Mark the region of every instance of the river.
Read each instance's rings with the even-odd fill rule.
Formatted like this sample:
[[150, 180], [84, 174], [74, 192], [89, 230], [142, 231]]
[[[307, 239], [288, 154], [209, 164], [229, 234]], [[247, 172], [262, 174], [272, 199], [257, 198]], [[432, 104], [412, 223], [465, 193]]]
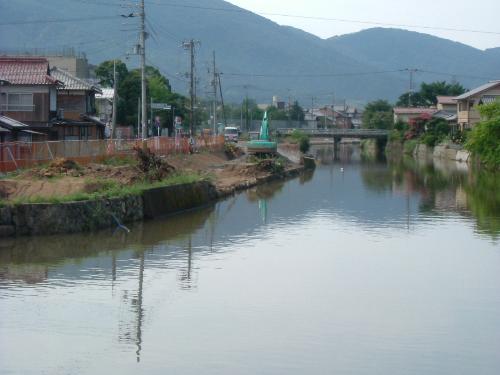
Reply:
[[0, 374], [304, 374], [440, 374], [500, 374], [500, 181], [497, 175], [469, 171], [462, 165], [427, 165], [409, 160], [396, 163], [362, 160], [358, 149], [347, 147], [335, 159], [331, 148], [315, 149], [322, 163], [315, 172], [290, 181], [261, 186], [205, 208], [161, 220], [130, 225], [131, 233], [108, 231], [91, 234], [16, 239], [0, 242]]

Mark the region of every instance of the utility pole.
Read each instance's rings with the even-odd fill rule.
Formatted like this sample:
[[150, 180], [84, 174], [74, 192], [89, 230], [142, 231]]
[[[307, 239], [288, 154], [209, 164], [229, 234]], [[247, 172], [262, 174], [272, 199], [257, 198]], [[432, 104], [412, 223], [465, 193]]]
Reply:
[[215, 51], [213, 51], [213, 82], [212, 82], [214, 98], [213, 96], [213, 134], [215, 135], [216, 131], [217, 121], [217, 87], [218, 83], [216, 66], [216, 62]]
[[221, 100], [223, 117], [224, 125], [226, 128], [227, 126], [227, 122], [225, 110], [224, 99], [222, 90], [221, 77], [221, 73], [219, 73], [217, 74], [218, 80], [218, 85], [219, 87]]
[[145, 19], [145, 5], [144, 0], [141, 0], [140, 5], [140, 41], [139, 39], [140, 47], [140, 54], [141, 76], [141, 103], [142, 107], [141, 114], [142, 136], [143, 139], [147, 138], [147, 110], [146, 87], [146, 78], [145, 74], [146, 58], [146, 42]]
[[406, 70], [409, 72], [410, 76], [410, 90], [408, 94], [408, 106], [411, 107], [412, 107], [412, 99], [413, 93], [414, 87], [413, 89], [414, 81], [414, 75], [417, 71], [418, 73], [418, 69], [411, 69], [407, 68]]
[[116, 59], [112, 62], [114, 63], [113, 78], [113, 103], [112, 122], [111, 135], [111, 139], [115, 139], [116, 135], [116, 129], [117, 111], [118, 103], [117, 88], [117, 84], [116, 63]]
[[190, 51], [190, 88], [189, 92], [190, 96], [190, 131], [191, 135], [194, 135], [194, 126], [195, 116], [194, 116], [196, 96], [195, 81], [195, 47], [196, 43], [193, 39], [183, 42], [183, 48]]

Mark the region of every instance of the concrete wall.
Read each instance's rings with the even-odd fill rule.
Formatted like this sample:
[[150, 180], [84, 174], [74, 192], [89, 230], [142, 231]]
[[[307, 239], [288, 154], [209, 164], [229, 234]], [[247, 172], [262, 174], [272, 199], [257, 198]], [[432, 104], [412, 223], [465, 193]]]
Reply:
[[145, 191], [142, 195], [92, 201], [71, 202], [58, 204], [25, 204], [0, 208], [0, 237], [31, 235], [42, 235], [85, 232], [118, 226], [114, 217], [121, 223], [124, 223], [149, 219], [182, 211], [205, 205], [217, 199], [218, 194], [214, 186], [208, 182], [200, 182], [198, 183], [157, 188]]

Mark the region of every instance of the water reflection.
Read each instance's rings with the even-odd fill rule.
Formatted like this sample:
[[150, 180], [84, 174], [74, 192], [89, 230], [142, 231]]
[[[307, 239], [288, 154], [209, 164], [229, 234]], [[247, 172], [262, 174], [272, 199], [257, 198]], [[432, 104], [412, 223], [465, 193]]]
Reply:
[[[132, 224], [130, 235], [108, 231], [79, 235], [13, 239], [0, 242], [0, 303], [4, 313], [0, 333], [0, 361], [11, 373], [31, 373], [42, 368], [49, 373], [131, 372], [124, 364], [137, 363], [150, 373], [164, 373], [167, 354], [171, 373], [260, 373], [265, 364], [270, 373], [300, 374], [309, 371], [313, 357], [320, 373], [338, 373], [377, 355], [388, 374], [395, 358], [406, 365], [407, 358], [424, 354], [405, 340], [394, 343], [399, 334], [420, 338], [433, 335], [435, 316], [424, 324], [426, 330], [404, 331], [429, 310], [419, 311], [421, 305], [432, 306], [447, 298], [440, 289], [443, 271], [464, 287], [450, 298], [449, 304], [472, 300], [484, 285], [496, 285], [494, 276], [480, 284], [484, 269], [465, 281], [467, 267], [476, 262], [492, 267], [490, 275], [497, 275], [494, 251], [500, 234], [500, 192], [498, 175], [441, 163], [429, 164], [406, 160], [388, 163], [377, 160], [365, 161], [356, 150], [334, 153], [332, 148], [315, 149], [321, 166], [289, 182], [279, 181], [255, 188], [210, 207], [151, 222]], [[454, 270], [430, 266], [444, 249], [432, 247], [438, 240], [453, 249]], [[47, 337], [58, 347], [53, 354], [37, 359], [35, 342]], [[446, 349], [440, 340], [449, 335], [450, 341], [462, 342], [457, 331], [441, 331], [430, 344], [437, 353]], [[498, 306], [489, 294], [478, 302], [495, 316]], [[335, 368], [330, 353], [337, 352], [353, 361]], [[474, 314], [481, 305], [456, 317], [479, 322], [482, 316]], [[74, 363], [60, 365], [60, 358], [77, 359], [86, 365], [76, 369]], [[418, 306], [411, 316], [404, 315], [407, 304]], [[446, 311], [462, 311], [463, 305], [442, 307]], [[400, 297], [392, 311], [387, 306], [396, 295]], [[473, 248], [477, 256], [472, 263], [466, 250]], [[26, 343], [22, 353], [9, 343]], [[485, 344], [475, 355], [484, 361]], [[306, 358], [302, 357], [311, 344], [316, 349]], [[488, 326], [491, 333], [500, 328], [490, 320]], [[68, 342], [82, 342], [80, 351]], [[293, 327], [293, 332], [283, 334], [284, 327]], [[304, 332], [300, 338], [290, 338], [297, 332]], [[433, 367], [427, 364], [414, 374]], [[400, 285], [398, 280], [415, 276]], [[471, 284], [470, 294], [461, 294]], [[466, 359], [470, 353], [460, 346]], [[385, 325], [389, 319], [400, 324]], [[474, 224], [478, 235], [471, 235]], [[294, 364], [285, 369], [283, 363]], [[448, 262], [451, 254], [442, 257]], [[21, 355], [29, 358], [19, 362]]]

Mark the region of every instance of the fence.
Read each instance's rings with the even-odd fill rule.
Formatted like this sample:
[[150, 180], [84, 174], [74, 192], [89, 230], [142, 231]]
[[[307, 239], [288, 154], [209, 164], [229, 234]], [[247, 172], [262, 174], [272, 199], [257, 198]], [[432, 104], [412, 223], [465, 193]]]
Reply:
[[[86, 141], [61, 141], [0, 143], [0, 172], [8, 172], [23, 168], [28, 168], [38, 164], [49, 162], [57, 158], [68, 158], [82, 164], [101, 161], [106, 158], [113, 157], [122, 157], [134, 154], [134, 147], [143, 145], [143, 140], [90, 140]], [[203, 151], [218, 151], [223, 149], [224, 137], [205, 136], [207, 137], [197, 137], [192, 146], [188, 138], [156, 137], [145, 140], [147, 147], [156, 154], [164, 156], [176, 154], [188, 154], [194, 150]]]

